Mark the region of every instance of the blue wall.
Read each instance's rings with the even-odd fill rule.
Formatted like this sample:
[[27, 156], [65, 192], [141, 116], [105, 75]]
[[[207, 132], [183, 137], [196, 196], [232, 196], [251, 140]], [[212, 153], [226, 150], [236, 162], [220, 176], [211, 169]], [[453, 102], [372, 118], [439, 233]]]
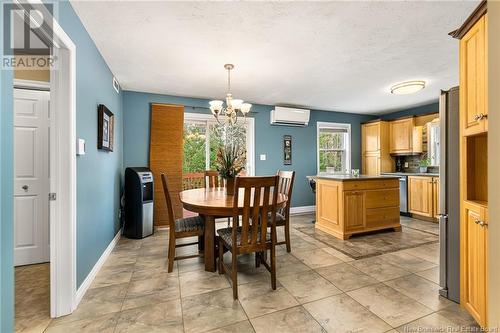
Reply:
[[[90, 37], [68, 1], [60, 1], [59, 6], [59, 23], [75, 44], [77, 49], [76, 60], [76, 71], [77, 75], [76, 90], [76, 97], [77, 109], [76, 122], [77, 138], [82, 138], [86, 140], [86, 154], [77, 158], [77, 286], [81, 284], [119, 229], [118, 213], [120, 197], [123, 156], [123, 131], [122, 96], [115, 91], [112, 86], [113, 75]], [[97, 104], [104, 104], [114, 113], [115, 119], [114, 147], [115, 151], [111, 153], [97, 150]]]
[[[255, 161], [256, 175], [267, 175], [274, 174], [279, 169], [290, 169], [296, 171], [296, 179], [292, 201], [292, 206], [305, 206], [314, 204], [314, 197], [309, 188], [305, 176], [316, 174], [316, 121], [350, 123], [352, 132], [352, 168], [361, 168], [361, 123], [377, 117], [371, 116], [365, 116], [345, 113], [324, 111], [312, 111], [309, 126], [305, 127], [291, 127], [271, 126], [269, 122], [269, 112], [274, 107], [266, 105], [253, 105], [251, 116], [255, 118]], [[156, 102], [206, 108], [204, 109], [186, 107], [185, 112], [207, 113], [208, 100], [164, 95], [125, 91], [123, 98], [124, 124], [124, 167], [133, 166], [148, 166], [149, 156], [150, 103]], [[283, 135], [292, 135], [292, 166], [283, 166], [282, 153], [282, 147]], [[258, 158], [260, 154], [267, 154], [267, 160], [261, 162]]]
[[[0, 79], [0, 184], [1, 188], [0, 195], [0, 332], [9, 332], [13, 331], [14, 304], [14, 283], [13, 260], [13, 208], [12, 204], [13, 196], [13, 171], [12, 120], [13, 114], [12, 109], [13, 93], [12, 89], [13, 75], [12, 71], [1, 70]], [[0, 24], [0, 55], [3, 55], [3, 24]], [[0, 7], [0, 17], [3, 17], [3, 6]]]
[[380, 116], [381, 119], [386, 120], [392, 120], [404, 117], [411, 116], [415, 116], [435, 113], [439, 113], [439, 102], [437, 101], [432, 103], [424, 105], [403, 110], [391, 113], [385, 114]]

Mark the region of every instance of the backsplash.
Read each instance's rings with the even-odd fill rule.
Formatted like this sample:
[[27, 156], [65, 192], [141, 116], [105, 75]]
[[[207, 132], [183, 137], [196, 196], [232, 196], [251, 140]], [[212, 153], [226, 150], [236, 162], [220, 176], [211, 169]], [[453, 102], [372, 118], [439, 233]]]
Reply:
[[[397, 156], [395, 159], [395, 163], [397, 163], [397, 159], [400, 159], [401, 161], [402, 172], [415, 173], [421, 172], [419, 171], [421, 155], [412, 155], [410, 156]], [[438, 173], [439, 171], [439, 167], [437, 166], [431, 166], [429, 167], [428, 168], [428, 173]], [[406, 163], [408, 163], [408, 166], [406, 167]]]

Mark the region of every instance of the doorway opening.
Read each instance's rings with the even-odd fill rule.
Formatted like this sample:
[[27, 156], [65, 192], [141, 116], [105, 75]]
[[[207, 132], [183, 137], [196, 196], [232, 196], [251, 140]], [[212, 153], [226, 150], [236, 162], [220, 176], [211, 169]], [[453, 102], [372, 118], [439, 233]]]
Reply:
[[49, 205], [50, 179], [49, 156], [49, 134], [51, 129], [49, 108], [50, 102], [50, 72], [47, 68], [40, 70], [15, 71], [13, 110], [14, 128], [14, 245], [15, 287], [15, 323], [16, 331], [22, 331], [26, 328], [41, 327], [46, 327], [50, 321], [50, 246]]
[[[14, 222], [14, 258], [16, 279], [15, 292], [16, 331], [23, 331], [27, 319], [29, 324], [28, 328], [43, 331], [52, 318], [70, 314], [76, 307], [84, 292], [77, 293], [76, 282], [76, 77], [76, 47], [45, 6], [39, 0], [29, 0], [25, 2], [16, 2], [18, 8], [15, 12], [24, 23], [13, 27], [29, 27], [29, 32], [35, 34], [41, 44], [47, 46], [47, 51], [14, 53], [16, 57], [21, 56], [53, 57], [57, 62], [54, 66], [15, 72], [13, 113], [14, 123]], [[26, 32], [15, 28], [12, 34], [16, 45]], [[29, 22], [41, 20], [53, 20], [51, 25], [36, 24], [36, 33]]]

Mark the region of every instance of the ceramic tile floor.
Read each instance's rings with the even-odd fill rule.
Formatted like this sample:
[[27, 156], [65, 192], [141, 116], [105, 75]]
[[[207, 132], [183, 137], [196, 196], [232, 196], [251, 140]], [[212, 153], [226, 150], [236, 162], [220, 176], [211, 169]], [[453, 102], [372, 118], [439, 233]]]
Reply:
[[[411, 329], [430, 329], [446, 331], [476, 325], [471, 317], [456, 304], [438, 296], [437, 274], [438, 244], [431, 244], [363, 259], [356, 260], [301, 232], [296, 228], [308, 226], [314, 216], [304, 215], [292, 217], [292, 251], [289, 255], [281, 245], [277, 251], [278, 279], [277, 290], [271, 291], [269, 273], [262, 267], [255, 269], [252, 256], [240, 256], [239, 261], [239, 300], [233, 302], [230, 284], [225, 276], [203, 271], [203, 262], [198, 258], [177, 262], [172, 273], [166, 273], [167, 231], [161, 231], [143, 240], [131, 240], [122, 238], [77, 309], [72, 315], [53, 320], [44, 332], [291, 332], [407, 332]], [[196, 251], [194, 247], [184, 247], [183, 252]]]

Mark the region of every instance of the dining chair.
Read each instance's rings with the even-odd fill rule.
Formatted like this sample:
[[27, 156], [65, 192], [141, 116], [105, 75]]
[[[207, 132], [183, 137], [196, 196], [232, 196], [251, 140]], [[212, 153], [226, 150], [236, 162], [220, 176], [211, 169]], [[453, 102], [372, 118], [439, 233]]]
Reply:
[[205, 182], [207, 185], [207, 187], [211, 188], [224, 187], [224, 182], [219, 176], [219, 175], [218, 171], [214, 170], [205, 170], [204, 174], [205, 176]]
[[[206, 170], [205, 173], [205, 181], [207, 185], [208, 188], [226, 187], [225, 186], [223, 179], [219, 177], [219, 175], [218, 171], [214, 170]], [[228, 228], [231, 224], [231, 217], [227, 217], [227, 222]]]
[[[235, 193], [233, 199], [233, 221], [239, 220], [240, 209], [238, 204], [242, 195], [243, 203], [240, 225], [218, 230], [219, 240], [219, 274], [229, 273], [232, 282], [233, 294], [234, 299], [238, 299], [237, 276], [237, 257], [242, 254], [255, 253], [259, 263], [262, 263], [271, 274], [271, 286], [274, 291], [276, 288], [276, 256], [275, 252], [276, 234], [276, 222], [275, 224], [278, 191], [276, 190], [278, 185], [278, 176], [258, 177], [243, 177], [237, 176], [235, 182]], [[226, 249], [231, 252], [232, 262], [230, 267], [224, 263], [223, 256]], [[267, 253], [270, 249], [270, 264], [266, 261], [264, 253]], [[268, 225], [271, 225], [271, 233], [268, 232]]]
[[[173, 264], [175, 260], [187, 259], [197, 257], [202, 257], [203, 253], [199, 252], [198, 254], [182, 256], [175, 256], [175, 251], [177, 247], [197, 245], [200, 250], [203, 244], [204, 228], [204, 220], [200, 215], [185, 218], [175, 219], [174, 211], [168, 186], [167, 176], [165, 174], [161, 174], [162, 183], [167, 207], [167, 211], [169, 219], [169, 234], [168, 257], [168, 271], [169, 273], [173, 271]], [[193, 237], [198, 236], [198, 241], [189, 243], [176, 244], [176, 240], [182, 238]]]
[[278, 188], [278, 192], [287, 196], [287, 200], [286, 204], [283, 208], [279, 209], [276, 215], [276, 226], [280, 227], [284, 225], [285, 240], [277, 242], [276, 245], [286, 244], [286, 248], [287, 252], [291, 252], [290, 227], [290, 213], [292, 193], [295, 174], [295, 171], [282, 171], [278, 170], [277, 174], [279, 178]]

